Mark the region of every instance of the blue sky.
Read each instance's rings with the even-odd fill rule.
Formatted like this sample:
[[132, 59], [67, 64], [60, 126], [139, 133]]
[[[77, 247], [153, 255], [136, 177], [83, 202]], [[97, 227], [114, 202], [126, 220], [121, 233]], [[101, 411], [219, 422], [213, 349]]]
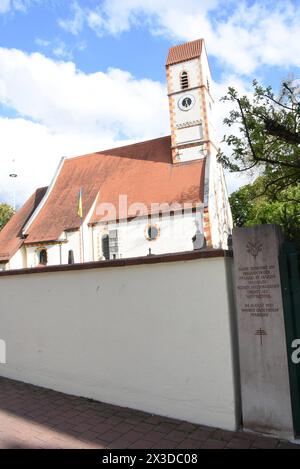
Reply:
[[[214, 81], [216, 100], [224, 94], [228, 86], [234, 85], [244, 92], [249, 92], [249, 85], [254, 77], [276, 88], [281, 79], [291, 73], [299, 79], [300, 55], [300, 0], [271, 1], [195, 0], [101, 0], [0, 0], [0, 153], [1, 161], [0, 184], [0, 199], [10, 202], [15, 189], [19, 204], [37, 187], [48, 184], [61, 157], [87, 153], [119, 144], [169, 134], [169, 125], [164, 64], [168, 48], [172, 45], [201, 37], [205, 39]], [[217, 114], [220, 136], [225, 132], [221, 121], [228, 110], [217, 103]], [[14, 183], [7, 176], [13, 167], [19, 176]], [[228, 182], [231, 189], [236, 188], [237, 180], [229, 177]]]

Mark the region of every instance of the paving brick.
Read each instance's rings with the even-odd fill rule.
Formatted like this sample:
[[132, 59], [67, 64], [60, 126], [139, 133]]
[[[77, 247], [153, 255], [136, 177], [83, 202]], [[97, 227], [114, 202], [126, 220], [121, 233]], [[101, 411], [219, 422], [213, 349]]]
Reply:
[[113, 415], [115, 416], [109, 417], [109, 423], [113, 426], [115, 426], [123, 422], [124, 420], [120, 417]]
[[108, 444], [110, 450], [111, 449], [126, 449], [128, 448], [133, 444], [132, 441], [129, 441], [124, 438], [120, 438]]
[[129, 431], [134, 430], [135, 427], [133, 425], [126, 423], [121, 423], [115, 426], [114, 425], [114, 430], [123, 433], [125, 433]]
[[138, 432], [134, 431], [129, 431], [124, 434], [124, 438], [129, 441], [132, 442], [134, 442], [143, 437], [143, 433]]
[[153, 415], [145, 419], [145, 423], [157, 425], [163, 422], [164, 420], [164, 418], [160, 416]]
[[153, 442], [148, 441], [144, 440], [140, 439], [142, 440], [138, 440], [129, 446], [129, 448], [136, 449], [151, 449], [153, 446]]
[[[76, 424], [73, 429], [77, 431], [77, 430], [81, 433], [87, 431], [91, 429], [91, 425], [89, 424], [83, 423], [79, 423], [81, 424]], [[95, 426], [92, 427], [95, 428]]]
[[75, 397], [0, 377], [0, 448], [75, 448], [82, 449], [87, 448], [110, 449], [136, 448], [151, 449], [187, 449], [210, 448], [216, 449], [229, 448], [277, 448], [284, 449], [291, 448], [300, 449], [300, 446], [252, 433], [240, 431], [233, 432], [197, 425], [182, 421], [98, 402], [93, 400]]
[[158, 432], [154, 430], [151, 431], [143, 435], [145, 439], [145, 440], [154, 442], [155, 443], [159, 441], [160, 441], [165, 438], [166, 434], [161, 432]]
[[201, 446], [201, 449], [221, 449], [225, 448], [226, 444], [226, 442], [224, 441], [211, 439], [207, 439]]
[[252, 447], [255, 448], [272, 449], [277, 447], [279, 443], [279, 440], [271, 438], [256, 438], [253, 443]]
[[208, 439], [213, 435], [214, 431], [213, 429], [207, 428], [208, 429], [200, 428], [202, 429], [197, 429], [189, 434], [189, 438], [194, 439], [201, 441], [204, 441]]
[[197, 428], [197, 426], [193, 424], [187, 422], [183, 422], [178, 426], [177, 430], [182, 431], [189, 433], [195, 431]]
[[99, 437], [99, 433], [94, 431], [88, 430], [90, 431], [83, 432], [82, 437], [83, 439], [88, 441], [92, 441], [98, 438]]
[[165, 433], [169, 433], [174, 430], [178, 428], [178, 426], [174, 424], [163, 422], [159, 423], [161, 424], [156, 425], [156, 426], [155, 430], [161, 432]]
[[249, 449], [254, 441], [250, 440], [234, 438], [227, 444], [226, 448], [233, 449]]
[[167, 439], [176, 442], [180, 442], [184, 440], [186, 438], [187, 434], [184, 432], [179, 431], [175, 430], [174, 430], [167, 434]]
[[136, 431], [144, 433], [148, 432], [155, 429], [157, 430], [156, 426], [150, 424], [144, 423], [139, 423], [135, 428]]
[[[102, 423], [91, 425], [90, 429], [93, 431], [98, 432], [96, 433], [102, 434], [112, 429], [112, 426], [108, 423], [110, 422], [106, 422]], [[117, 430], [114, 426], [114, 430], [116, 430], [117, 432]]]
[[162, 440], [154, 444], [152, 448], [157, 449], [176, 449], [177, 445], [177, 443], [173, 441], [165, 439]]
[[250, 432], [242, 431], [244, 430], [238, 430], [240, 431], [232, 432], [232, 438], [236, 438], [250, 440], [254, 441], [258, 436], [258, 434]]
[[123, 435], [119, 432], [112, 430], [111, 430], [104, 433], [101, 436], [101, 440], [105, 441], [109, 443], [114, 442], [112, 441], [116, 440], [122, 436]]
[[228, 441], [232, 440], [234, 436], [233, 432], [228, 431], [219, 429], [216, 430], [216, 431], [212, 433], [213, 440], [214, 439], [224, 441]]
[[204, 442], [186, 438], [188, 439], [181, 441], [177, 447], [179, 449], [200, 449], [203, 443]]

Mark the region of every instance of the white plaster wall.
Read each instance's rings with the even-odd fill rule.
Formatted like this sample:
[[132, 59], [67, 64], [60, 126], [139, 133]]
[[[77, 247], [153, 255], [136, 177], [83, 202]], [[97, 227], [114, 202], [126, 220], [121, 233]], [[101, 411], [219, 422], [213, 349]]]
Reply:
[[193, 160], [204, 158], [204, 149], [203, 145], [195, 145], [195, 146], [183, 149], [179, 149], [178, 153], [179, 153], [180, 162], [192, 161]]
[[24, 247], [21, 247], [12, 257], [9, 262], [7, 268], [10, 270], [14, 269], [25, 268], [27, 263], [26, 256], [26, 251]]
[[232, 330], [234, 315], [230, 282], [227, 271], [232, 259], [212, 258], [145, 265], [46, 273], [0, 277], [0, 330], [7, 347], [7, 364], [0, 364], [0, 375], [73, 394], [189, 421], [234, 430], [239, 421], [236, 373], [236, 359], [233, 352], [235, 340]]
[[206, 50], [205, 45], [204, 46], [202, 49], [200, 60], [200, 64], [202, 72], [202, 84], [206, 86], [207, 86], [207, 80], [209, 83], [209, 88], [211, 92], [213, 84], [212, 82], [210, 69], [209, 65], [208, 58]]
[[65, 234], [67, 241], [67, 243], [63, 244], [62, 247], [62, 264], [67, 264], [68, 260], [69, 250], [73, 250], [74, 257], [74, 261], [75, 263], [79, 263], [81, 262], [80, 249], [80, 234], [78, 229], [77, 231], [67, 232]]
[[219, 148], [220, 144], [220, 142], [218, 138], [216, 130], [215, 123], [217, 120], [215, 114], [215, 105], [211, 97], [207, 91], [205, 91], [206, 110], [207, 112], [207, 120], [209, 136], [209, 140], [214, 144], [216, 148]]
[[193, 126], [175, 130], [176, 131], [176, 142], [179, 143], [183, 143], [183, 142], [187, 143], [195, 141], [198, 141], [203, 138], [203, 133], [202, 126], [198, 125]]
[[216, 161], [216, 151], [212, 150], [210, 157], [209, 182], [209, 201], [208, 199], [209, 214], [211, 226], [211, 234], [213, 247], [227, 249], [227, 243], [228, 235], [231, 234], [233, 225], [232, 217], [224, 174], [222, 166]]
[[[45, 245], [37, 247], [38, 246], [26, 246], [27, 256], [27, 267], [30, 268], [37, 267], [39, 264], [39, 253], [42, 249], [46, 249], [47, 251], [48, 265], [60, 265], [60, 247], [58, 244], [54, 244], [50, 245], [45, 244]], [[22, 267], [18, 266], [20, 267], [14, 267], [19, 269]]]
[[[134, 219], [128, 223], [122, 222], [115, 224], [111, 223], [107, 226], [97, 225], [94, 228], [94, 233], [95, 245], [99, 247], [94, 260], [98, 260], [102, 258], [102, 252], [101, 237], [109, 230], [117, 229], [118, 233], [119, 252], [119, 256], [124, 258], [146, 256], [149, 252], [150, 247], [152, 254], [160, 254], [193, 250], [192, 238], [195, 234], [197, 229], [196, 220], [200, 222], [200, 230], [201, 232], [203, 212], [200, 211], [196, 213], [174, 214], [174, 217], [164, 216], [160, 219], [157, 217], [153, 217], [150, 223], [147, 218], [142, 218]], [[145, 235], [146, 230], [149, 224], [153, 224], [159, 228], [159, 235], [157, 239], [149, 241]]]
[[[183, 215], [174, 214], [174, 217], [164, 216], [160, 219], [157, 217], [153, 217], [151, 223], [156, 225], [159, 229], [160, 233], [158, 239], [150, 241], [146, 238], [145, 233], [147, 227], [150, 223], [147, 218], [137, 218], [129, 222], [111, 223], [104, 225], [99, 224], [93, 227], [88, 227], [87, 222], [83, 227], [85, 262], [104, 259], [102, 251], [102, 236], [110, 230], [117, 229], [118, 233], [119, 251], [119, 257], [137, 257], [147, 255], [150, 247], [154, 254], [172, 253], [193, 250], [192, 238], [195, 234], [197, 229], [196, 220], [200, 223], [201, 232], [203, 212], [201, 208], [197, 213], [188, 212]], [[19, 269], [25, 267], [31, 268], [39, 265], [39, 253], [41, 249], [46, 249], [48, 256], [48, 265], [68, 264], [68, 254], [69, 250], [73, 250], [75, 263], [81, 262], [80, 234], [78, 230], [64, 233], [61, 237], [62, 242], [60, 248], [59, 244], [26, 247], [27, 257], [27, 264], [20, 249], [12, 259], [9, 266], [10, 269]], [[199, 157], [200, 153], [197, 153], [197, 147], [193, 149], [193, 153]]]
[[[185, 90], [173, 96], [174, 102], [174, 118], [175, 126], [179, 124], [180, 125], [187, 123], [191, 121], [202, 120], [203, 122], [203, 113], [202, 109], [200, 96], [199, 89], [191, 91]], [[189, 95], [194, 96], [195, 102], [192, 108], [188, 110], [181, 110], [178, 105], [178, 101], [184, 96]]]
[[196, 58], [179, 64], [174, 64], [170, 66], [170, 72], [172, 87], [173, 92], [181, 91], [181, 86], [180, 77], [182, 72], [185, 71], [188, 73], [189, 79], [189, 88], [191, 88], [199, 86], [199, 81], [200, 59]]

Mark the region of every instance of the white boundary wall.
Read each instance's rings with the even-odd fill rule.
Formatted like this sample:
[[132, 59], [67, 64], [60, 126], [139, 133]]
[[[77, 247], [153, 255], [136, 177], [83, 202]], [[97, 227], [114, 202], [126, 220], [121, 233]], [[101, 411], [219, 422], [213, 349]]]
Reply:
[[28, 274], [0, 276], [0, 338], [6, 342], [6, 364], [0, 364], [0, 375], [64, 392], [193, 422], [233, 430], [238, 426], [240, 417], [235, 336], [235, 318], [231, 288], [231, 258], [213, 257], [184, 261], [118, 266], [80, 270], [44, 272]]

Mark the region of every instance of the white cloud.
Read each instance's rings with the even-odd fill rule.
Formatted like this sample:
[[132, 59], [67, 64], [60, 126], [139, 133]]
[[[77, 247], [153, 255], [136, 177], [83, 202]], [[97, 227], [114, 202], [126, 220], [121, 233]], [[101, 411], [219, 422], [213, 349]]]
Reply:
[[2, 13], [6, 13], [10, 10], [11, 6], [11, 4], [10, 0], [0, 0], [0, 14]]
[[86, 43], [83, 41], [79, 41], [75, 42], [70, 45], [67, 44], [59, 38], [57, 37], [51, 40], [44, 39], [39, 37], [35, 39], [36, 45], [42, 50], [52, 54], [59, 59], [72, 60], [74, 51], [82, 51], [86, 49]]
[[37, 2], [41, 0], [0, 0], [0, 14], [8, 13], [10, 11], [15, 11], [26, 12], [29, 7], [33, 2]]
[[251, 2], [245, 0], [238, 2], [230, 0], [167, 0], [121, 0], [103, 0], [93, 10], [81, 5], [77, 2], [73, 3], [73, 19], [61, 20], [59, 24], [74, 34], [78, 34], [86, 24], [100, 36], [106, 34], [116, 35], [128, 30], [137, 24], [146, 24], [153, 34], [160, 34], [178, 41], [186, 41], [204, 37], [208, 47], [209, 54], [215, 56], [225, 66], [237, 73], [246, 74], [253, 73], [260, 65], [300, 66], [300, 43], [297, 39], [300, 35], [300, 9], [298, 5], [290, 0], [282, 2], [267, 0], [258, 0]]
[[136, 80], [130, 73], [116, 69], [110, 69], [106, 72], [86, 74], [76, 69], [75, 63], [69, 62], [58, 62], [50, 59], [38, 53], [27, 54], [17, 50], [0, 48], [0, 100], [16, 110], [21, 114], [46, 125], [52, 131], [65, 131], [96, 132], [100, 130], [106, 130], [118, 137], [123, 134], [130, 138], [143, 137], [150, 135], [158, 135], [166, 131], [168, 120], [167, 100], [165, 87], [158, 82], [146, 79]]
[[[251, 93], [251, 84], [244, 81], [239, 77], [232, 74], [222, 76], [221, 83], [213, 82], [212, 87], [212, 92], [215, 99], [214, 111], [214, 115], [213, 119], [216, 125], [217, 133], [221, 150], [226, 154], [230, 154], [231, 150], [226, 144], [222, 142], [224, 135], [229, 133], [239, 135], [239, 131], [238, 126], [229, 128], [223, 123], [224, 117], [229, 115], [229, 113], [232, 109], [232, 102], [221, 102], [220, 99], [227, 94], [229, 86], [234, 87], [240, 95], [246, 95], [250, 97]], [[257, 177], [257, 173], [255, 176], [248, 172], [244, 173], [232, 173], [228, 171], [225, 171], [228, 192], [231, 193], [236, 190], [241, 186], [253, 181]]]
[[81, 31], [84, 24], [85, 17], [85, 13], [84, 11], [76, 1], [71, 2], [72, 17], [71, 18], [63, 19], [60, 18], [58, 21], [59, 26], [63, 28], [64, 30], [73, 34], [76, 35]]
[[[13, 189], [12, 184], [16, 185], [17, 201], [20, 202], [39, 186], [48, 185], [61, 156], [69, 156], [83, 154], [115, 146], [121, 143], [121, 139], [138, 140], [169, 134], [169, 121], [166, 90], [164, 86], [157, 82], [149, 80], [136, 80], [127, 72], [116, 69], [90, 74], [81, 73], [72, 62], [59, 62], [48, 58], [41, 54], [27, 54], [20, 51], [0, 48], [0, 101], [16, 110], [24, 118], [0, 118], [0, 153], [1, 157], [0, 196], [11, 202]], [[215, 83], [214, 88], [216, 99], [216, 117], [221, 141], [225, 131], [222, 125], [223, 116], [229, 110], [217, 99], [225, 94], [228, 86], [233, 85], [242, 92], [248, 92], [242, 81], [233, 76], [225, 76], [221, 84]], [[229, 174], [228, 183], [230, 191], [236, 189], [238, 185], [246, 182]], [[17, 161], [15, 170], [19, 175], [16, 180], [11, 180], [8, 176], [11, 171], [11, 162], [13, 158]]]
[[7, 193], [8, 174], [10, 162], [14, 157], [21, 168], [22, 177], [17, 179], [20, 189], [18, 200], [34, 190], [36, 186], [48, 184], [52, 176], [53, 170], [62, 154], [69, 155], [82, 154], [114, 146], [122, 139], [132, 140], [155, 137], [169, 133], [169, 124], [166, 88], [158, 82], [145, 79], [137, 80], [127, 72], [116, 69], [90, 74], [86, 74], [76, 69], [74, 63], [54, 61], [38, 53], [29, 54], [16, 50], [0, 48], [0, 101], [18, 112], [23, 118], [16, 119], [0, 118], [0, 151], [1, 159], [0, 194]]
[[[48, 185], [62, 156], [74, 156], [91, 152], [104, 147], [108, 148], [115, 145], [115, 143], [109, 134], [102, 133], [96, 134], [88, 134], [51, 132], [45, 125], [34, 123], [21, 118], [12, 119], [4, 118], [0, 118], [0, 132], [1, 136], [0, 145], [1, 162], [0, 185], [0, 190], [1, 200], [5, 200], [12, 204], [14, 190], [16, 193], [16, 199], [18, 204], [23, 202], [36, 188]], [[19, 176], [15, 179], [9, 178], [9, 174], [13, 172]], [[15, 161], [14, 165], [12, 162], [13, 158]]]
[[35, 43], [39, 46], [45, 48], [51, 45], [51, 41], [41, 38], [39, 38], [39, 37], [35, 39]]
[[66, 44], [62, 41], [57, 41], [52, 50], [54, 56], [60, 59], [66, 59], [71, 60], [73, 56], [72, 52]]

